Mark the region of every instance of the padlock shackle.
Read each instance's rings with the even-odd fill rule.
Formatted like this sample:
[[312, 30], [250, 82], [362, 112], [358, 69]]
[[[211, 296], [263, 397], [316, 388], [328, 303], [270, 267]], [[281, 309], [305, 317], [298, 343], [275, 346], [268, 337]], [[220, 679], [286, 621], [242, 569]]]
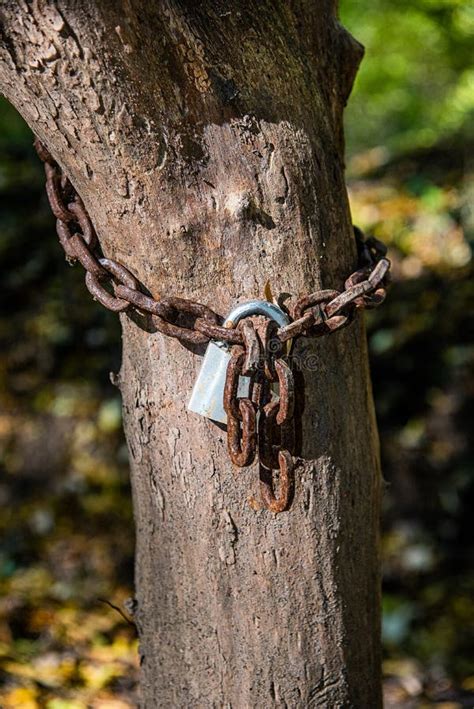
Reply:
[[228, 315], [224, 322], [224, 327], [234, 328], [243, 317], [248, 317], [254, 315], [261, 315], [274, 321], [282, 328], [290, 323], [290, 319], [286, 313], [276, 304], [263, 300], [254, 300], [239, 304]]

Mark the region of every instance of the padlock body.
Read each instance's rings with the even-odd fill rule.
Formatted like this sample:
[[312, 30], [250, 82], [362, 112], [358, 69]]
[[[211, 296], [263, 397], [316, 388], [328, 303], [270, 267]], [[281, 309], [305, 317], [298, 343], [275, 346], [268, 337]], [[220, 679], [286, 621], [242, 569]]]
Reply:
[[[188, 406], [189, 410], [223, 424], [227, 424], [227, 417], [223, 405], [223, 394], [225, 385], [227, 369], [231, 356], [228, 346], [224, 343], [211, 341], [206, 350], [198, 377], [195, 383]], [[237, 396], [240, 398], [248, 395], [251, 380], [247, 377], [241, 376], [239, 382]]]
[[[227, 424], [227, 418], [223, 404], [223, 398], [228, 364], [231, 357], [230, 346], [226, 342], [211, 341], [206, 350], [198, 377], [195, 383], [187, 409], [220, 423]], [[281, 308], [275, 304], [264, 301], [255, 300], [237, 305], [229, 314], [223, 325], [227, 327], [235, 327], [242, 318], [254, 315], [260, 315], [272, 319], [281, 327], [289, 324], [290, 320]], [[250, 390], [250, 377], [240, 376], [237, 391], [237, 398], [247, 398]], [[278, 385], [272, 385], [273, 396], [278, 396]]]

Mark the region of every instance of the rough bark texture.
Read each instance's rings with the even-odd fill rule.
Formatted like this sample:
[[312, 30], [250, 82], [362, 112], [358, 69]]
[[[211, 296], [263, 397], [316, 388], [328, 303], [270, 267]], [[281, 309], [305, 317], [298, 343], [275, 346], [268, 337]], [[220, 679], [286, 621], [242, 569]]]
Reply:
[[[198, 299], [225, 313], [235, 302], [261, 296], [267, 278], [275, 292], [306, 293], [321, 287], [340, 287], [356, 263], [343, 175], [341, 116], [361, 54], [361, 47], [339, 26], [331, 0], [203, 0], [109, 0], [3, 1], [0, 7], [0, 87], [68, 173], [91, 214], [105, 254], [125, 263], [155, 295], [167, 293]], [[147, 321], [128, 314], [123, 317], [124, 362], [118, 379], [123, 395], [126, 431], [130, 452], [136, 526], [136, 596], [142, 670], [142, 700], [145, 707], [376, 707], [380, 705], [378, 535], [379, 467], [362, 319], [329, 339], [298, 341], [295, 354], [301, 358], [296, 494], [291, 510], [278, 516], [251, 508], [247, 498], [258, 493], [256, 470], [234, 470], [227, 457], [224, 432], [210, 422], [187, 412], [186, 403], [203, 354], [150, 331]]]

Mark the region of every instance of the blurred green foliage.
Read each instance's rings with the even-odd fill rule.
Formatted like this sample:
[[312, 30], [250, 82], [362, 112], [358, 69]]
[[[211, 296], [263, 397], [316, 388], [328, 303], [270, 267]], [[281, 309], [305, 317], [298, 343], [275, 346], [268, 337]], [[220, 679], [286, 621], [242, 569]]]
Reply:
[[[386, 484], [384, 499], [384, 636], [386, 706], [472, 706], [474, 686], [473, 607], [474, 582], [471, 510], [474, 502], [474, 443], [472, 439], [474, 408], [474, 315], [472, 179], [465, 156], [472, 145], [471, 122], [474, 93], [469, 41], [474, 28], [474, 14], [469, 2], [440, 0], [358, 2], [342, 0], [342, 22], [367, 48], [347, 114], [349, 189], [354, 222], [386, 241], [393, 264], [394, 281], [385, 306], [368, 316], [370, 354]], [[109, 603], [123, 611], [123, 601], [133, 594], [132, 571], [133, 529], [126, 451], [121, 427], [119, 395], [109, 381], [109, 371], [120, 367], [119, 320], [93, 302], [85, 288], [81, 268], [68, 268], [55, 236], [55, 226], [44, 195], [42, 170], [32, 148], [30, 130], [4, 101], [0, 105], [0, 261], [2, 277], [0, 324], [0, 501], [5, 511], [0, 520], [0, 705], [7, 707], [62, 709], [135, 706], [136, 644], [134, 629]]]
[[454, 135], [465, 136], [469, 131], [472, 137], [474, 110], [474, 68], [472, 59], [474, 34], [474, 5], [468, 0], [374, 0], [370, 3], [357, 0], [340, 0], [341, 21], [367, 49], [356, 80], [355, 88], [346, 113], [346, 132], [349, 153], [380, 146], [391, 153], [422, 147], [428, 147]]

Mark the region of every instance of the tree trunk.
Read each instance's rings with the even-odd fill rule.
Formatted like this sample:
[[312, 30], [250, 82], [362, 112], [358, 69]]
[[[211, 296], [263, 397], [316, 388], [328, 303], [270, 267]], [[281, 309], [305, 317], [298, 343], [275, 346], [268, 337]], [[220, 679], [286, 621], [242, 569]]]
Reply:
[[[225, 314], [236, 302], [261, 297], [267, 279], [276, 293], [304, 294], [322, 287], [339, 289], [357, 263], [343, 178], [342, 113], [361, 55], [361, 48], [338, 23], [331, 0], [233, 0], [157, 0], [49, 0], [4, 0], [0, 9], [0, 87], [66, 171], [90, 212], [105, 254], [126, 264], [155, 295], [172, 294], [201, 301]], [[136, 527], [136, 619], [140, 636], [143, 707], [380, 707], [379, 644], [379, 465], [362, 317], [331, 338], [297, 340], [295, 355], [300, 364], [296, 493], [291, 509], [277, 516], [248, 504], [259, 493], [256, 469], [233, 469], [226, 452], [225, 433], [213, 423], [188, 412], [186, 405], [203, 353], [152, 331], [144, 320], [129, 313], [123, 315], [123, 365], [117, 379], [122, 392], [126, 433], [129, 446]]]

